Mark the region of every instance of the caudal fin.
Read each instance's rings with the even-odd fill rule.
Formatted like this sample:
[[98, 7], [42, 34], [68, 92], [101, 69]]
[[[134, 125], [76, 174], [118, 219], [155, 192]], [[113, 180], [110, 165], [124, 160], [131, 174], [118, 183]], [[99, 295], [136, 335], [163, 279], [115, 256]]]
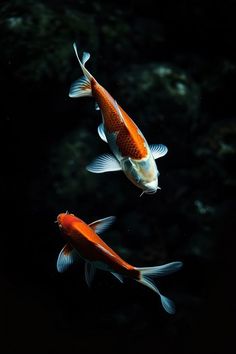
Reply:
[[175, 307], [174, 302], [165, 296], [161, 294], [159, 290], [154, 283], [152, 279], [153, 278], [167, 275], [177, 271], [182, 267], [183, 263], [181, 262], [174, 262], [159, 266], [151, 267], [139, 268], [135, 268], [140, 271], [140, 279], [137, 281], [148, 287], [158, 294], [160, 297], [163, 308], [170, 314], [174, 314], [175, 312]]
[[74, 42], [73, 46], [76, 56], [79, 62], [81, 68], [83, 72], [84, 76], [77, 80], [71, 85], [69, 93], [69, 96], [73, 98], [77, 97], [90, 96], [92, 95], [91, 85], [91, 81], [93, 77], [85, 67], [85, 63], [89, 60], [90, 56], [90, 54], [86, 52], [83, 53], [82, 61], [80, 60], [77, 49], [76, 45]]

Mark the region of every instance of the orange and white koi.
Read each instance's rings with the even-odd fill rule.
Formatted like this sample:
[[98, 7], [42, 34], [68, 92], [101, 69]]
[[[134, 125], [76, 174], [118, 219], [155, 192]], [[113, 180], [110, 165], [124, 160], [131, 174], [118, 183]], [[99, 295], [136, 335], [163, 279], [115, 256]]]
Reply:
[[90, 59], [90, 54], [86, 52], [83, 53], [82, 61], [80, 60], [75, 42], [73, 46], [84, 76], [76, 81], [71, 85], [69, 96], [73, 97], [94, 96], [96, 103], [96, 109], [100, 109], [102, 114], [102, 122], [98, 128], [98, 133], [101, 139], [108, 143], [114, 155], [108, 154], [104, 154], [100, 156], [87, 166], [87, 170], [94, 173], [99, 173], [122, 170], [132, 183], [143, 190], [143, 193], [153, 194], [159, 189], [158, 182], [159, 171], [154, 160], [165, 155], [168, 150], [166, 146], [161, 144], [149, 145], [141, 132], [134, 122], [129, 116], [118, 104], [112, 97], [96, 80], [85, 67], [85, 63]]
[[68, 242], [63, 248], [58, 256], [57, 265], [58, 272], [63, 272], [66, 270], [81, 257], [85, 262], [85, 278], [88, 286], [90, 286], [97, 268], [107, 271], [114, 275], [119, 281], [123, 283], [123, 277], [127, 277], [135, 280], [147, 286], [160, 296], [162, 305], [167, 312], [171, 314], [175, 313], [175, 307], [173, 301], [162, 295], [152, 280], [153, 277], [163, 276], [178, 271], [182, 266], [182, 262], [174, 262], [159, 266], [139, 268], [140, 267], [135, 267], [125, 261], [104, 242], [98, 235], [107, 229], [114, 221], [116, 217], [112, 216], [98, 220], [90, 224], [87, 224], [73, 214], [62, 213], [57, 216], [57, 220], [59, 227], [67, 238]]

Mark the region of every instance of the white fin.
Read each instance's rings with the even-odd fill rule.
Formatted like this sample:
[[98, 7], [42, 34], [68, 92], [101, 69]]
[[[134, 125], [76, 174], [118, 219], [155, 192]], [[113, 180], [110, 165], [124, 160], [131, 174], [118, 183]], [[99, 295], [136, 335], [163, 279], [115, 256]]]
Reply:
[[75, 98], [76, 97], [92, 96], [91, 85], [91, 80], [93, 77], [85, 67], [85, 63], [89, 60], [90, 56], [90, 54], [86, 52], [83, 53], [82, 62], [81, 61], [78, 55], [76, 44], [74, 42], [73, 46], [76, 56], [79, 62], [79, 63], [84, 75], [83, 77], [77, 80], [71, 85], [69, 93], [69, 97]]
[[152, 154], [155, 160], [156, 159], [162, 157], [168, 152], [168, 148], [165, 145], [161, 144], [152, 144], [149, 146]]
[[98, 133], [100, 137], [103, 141], [107, 143], [107, 139], [104, 131], [104, 125], [102, 122], [98, 127]]
[[[82, 63], [83, 66], [85, 66], [85, 63], [89, 60], [90, 56], [90, 53], [86, 52], [83, 52]], [[76, 51], [77, 53], [77, 50]]]
[[151, 289], [159, 295], [160, 297], [163, 308], [170, 314], [174, 314], [175, 312], [175, 306], [173, 301], [161, 294], [159, 290], [155, 285], [153, 281], [154, 280], [149, 279], [148, 277], [144, 277], [141, 281], [137, 280], [144, 285], [145, 285]]
[[90, 227], [98, 234], [99, 234], [103, 232], [108, 229], [115, 220], [115, 216], [111, 216], [95, 221], [94, 222], [89, 224]]
[[89, 288], [91, 285], [92, 281], [93, 281], [96, 270], [96, 269], [93, 264], [89, 262], [85, 262], [85, 279], [88, 286]]
[[86, 167], [86, 168], [89, 172], [96, 173], [101, 173], [108, 172], [117, 171], [121, 170], [121, 167], [118, 161], [115, 157], [110, 154], [105, 154], [101, 155]]
[[173, 301], [165, 296], [161, 294], [160, 293], [161, 302], [163, 307], [166, 311], [167, 312], [170, 314], [175, 314], [176, 310], [175, 309], [175, 305]]
[[178, 262], [173, 262], [162, 265], [161, 266], [147, 267], [138, 268], [139, 271], [141, 271], [142, 275], [154, 276], [155, 277], [165, 276], [167, 275], [175, 272], [182, 268], [183, 264], [182, 262], [176, 261]]
[[110, 273], [115, 277], [122, 283], [123, 283], [123, 278], [120, 274], [113, 272]]
[[95, 110], [98, 110], [96, 111], [100, 110], [100, 108], [97, 102], [95, 102]]
[[175, 312], [175, 307], [173, 301], [169, 299], [160, 293], [159, 289], [156, 286], [151, 278], [151, 277], [162, 276], [178, 271], [182, 266], [182, 262], [173, 262], [161, 266], [151, 267], [141, 268], [137, 268], [140, 272], [140, 278], [139, 282], [148, 287], [158, 294], [160, 297], [163, 308], [170, 314], [174, 314]]
[[102, 252], [107, 254], [108, 255], [112, 257], [116, 257], [111, 253], [108, 251], [110, 250], [108, 250], [101, 245], [97, 243], [98, 244], [95, 244], [97, 248], [101, 250]]
[[86, 77], [87, 77], [90, 81], [93, 77], [85, 67], [85, 64], [90, 57], [90, 54], [86, 52], [83, 53], [82, 63], [81, 61], [78, 54], [77, 47], [75, 43], [73, 43], [73, 46], [75, 53], [80, 65], [84, 75]]
[[90, 81], [87, 77], [84, 76], [77, 80], [71, 85], [69, 93], [69, 97], [74, 98], [79, 97], [92, 96], [92, 93]]
[[72, 264], [78, 260], [79, 256], [78, 252], [69, 244], [71, 243], [67, 243], [62, 249], [60, 253], [59, 254], [57, 261], [57, 271], [61, 273], [67, 270]]

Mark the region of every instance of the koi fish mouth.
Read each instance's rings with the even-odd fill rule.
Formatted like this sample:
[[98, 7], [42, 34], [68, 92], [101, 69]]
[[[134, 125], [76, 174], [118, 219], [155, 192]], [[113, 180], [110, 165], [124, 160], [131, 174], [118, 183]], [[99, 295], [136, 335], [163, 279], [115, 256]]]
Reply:
[[162, 189], [157, 185], [157, 181], [153, 181], [153, 182], [146, 183], [145, 186], [144, 193], [147, 194], [154, 194], [156, 193], [158, 189]]
[[147, 190], [143, 192], [146, 194], [155, 194], [158, 188], [154, 190]]
[[140, 197], [144, 194], [151, 194], [149, 195], [154, 194], [155, 194], [158, 189], [162, 189], [159, 187], [155, 188], [157, 189], [146, 189], [141, 193]]

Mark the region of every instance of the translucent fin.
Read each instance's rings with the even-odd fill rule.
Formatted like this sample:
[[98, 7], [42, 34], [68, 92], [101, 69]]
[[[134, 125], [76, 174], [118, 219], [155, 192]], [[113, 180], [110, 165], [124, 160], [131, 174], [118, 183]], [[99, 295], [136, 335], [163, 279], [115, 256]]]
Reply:
[[166, 312], [167, 312], [170, 314], [174, 314], [175, 312], [175, 306], [172, 300], [162, 295], [159, 290], [155, 285], [153, 281], [149, 278], [145, 276], [140, 280], [137, 281], [148, 287], [158, 294], [160, 297], [162, 305]]
[[102, 122], [98, 127], [98, 133], [100, 137], [103, 141], [107, 143], [107, 139], [104, 131], [104, 125]]
[[89, 60], [90, 56], [90, 53], [86, 52], [83, 52], [82, 63], [83, 66], [85, 66], [85, 63]]
[[123, 278], [120, 274], [113, 272], [110, 273], [115, 277], [122, 283], [123, 283]]
[[96, 111], [100, 110], [100, 108], [97, 102], [95, 102], [95, 110], [98, 110]]
[[87, 62], [90, 57], [90, 54], [86, 52], [83, 53], [82, 62], [81, 61], [78, 54], [76, 45], [74, 42], [73, 46], [76, 56], [79, 62], [79, 63], [84, 75], [83, 77], [77, 80], [71, 85], [69, 93], [69, 96], [73, 98], [78, 97], [90, 96], [92, 95], [91, 86], [90, 82], [93, 77], [85, 67], [85, 63]]
[[182, 262], [173, 262], [165, 265], [153, 267], [139, 268], [135, 268], [140, 271], [140, 279], [138, 280], [137, 281], [148, 287], [158, 294], [160, 297], [163, 308], [170, 314], [174, 314], [175, 312], [175, 306], [172, 300], [161, 294], [159, 290], [156, 286], [151, 277], [155, 277], [167, 275], [179, 270], [182, 266]]
[[108, 172], [117, 171], [121, 170], [121, 167], [118, 161], [115, 157], [110, 154], [105, 154], [101, 155], [85, 168], [90, 172], [95, 173], [101, 173]]
[[65, 271], [74, 263], [79, 260], [79, 255], [77, 251], [69, 244], [71, 243], [67, 243], [62, 249], [58, 257], [56, 266], [58, 271], [59, 272], [61, 273]]
[[108, 229], [115, 220], [115, 216], [111, 216], [101, 219], [98, 220], [88, 225], [98, 234], [99, 234], [103, 232]]
[[80, 65], [83, 72], [84, 76], [90, 80], [93, 78], [91, 74], [89, 72], [85, 67], [85, 64], [90, 57], [90, 54], [86, 52], [83, 53], [82, 63], [81, 61], [78, 54], [77, 47], [75, 43], [73, 43], [73, 46], [75, 53]]
[[152, 267], [138, 268], [139, 271], [141, 271], [142, 275], [154, 276], [155, 277], [165, 276], [167, 275], [175, 272], [182, 268], [183, 264], [182, 262], [178, 261], [177, 262], [173, 262], [169, 263], [159, 266]]
[[167, 312], [170, 314], [175, 314], [175, 305], [173, 301], [165, 296], [161, 294], [160, 293], [161, 302], [163, 307], [166, 311]]
[[96, 269], [93, 264], [89, 262], [85, 262], [85, 279], [88, 286], [89, 288], [91, 285], [92, 281], [93, 281], [96, 270]]
[[69, 93], [69, 97], [75, 98], [77, 97], [92, 96], [92, 93], [90, 81], [87, 77], [84, 76], [77, 80], [71, 85]]
[[155, 160], [156, 159], [162, 157], [168, 152], [168, 148], [165, 145], [161, 144], [151, 144], [150, 147], [150, 149]]

